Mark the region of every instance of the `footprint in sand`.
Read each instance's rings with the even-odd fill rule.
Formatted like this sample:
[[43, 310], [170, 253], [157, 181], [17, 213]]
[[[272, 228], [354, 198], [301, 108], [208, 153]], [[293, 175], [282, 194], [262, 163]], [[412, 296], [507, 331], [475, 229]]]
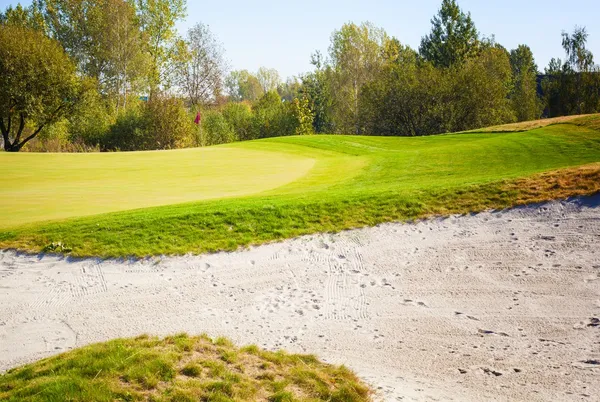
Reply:
[[421, 301], [415, 301], [411, 299], [404, 299], [402, 303], [403, 305], [408, 306], [416, 306], [426, 308], [428, 308], [428, 305], [425, 303]]

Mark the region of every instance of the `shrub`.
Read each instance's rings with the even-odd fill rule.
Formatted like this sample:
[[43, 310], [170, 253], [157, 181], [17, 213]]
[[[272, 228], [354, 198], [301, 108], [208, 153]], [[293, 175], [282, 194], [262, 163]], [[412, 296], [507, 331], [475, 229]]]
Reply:
[[193, 142], [193, 122], [188, 113], [183, 102], [176, 98], [159, 96], [147, 103], [145, 110], [145, 118], [147, 125], [145, 134], [146, 140], [146, 149], [173, 149], [191, 146]]
[[223, 115], [217, 111], [206, 111], [203, 116], [200, 128], [200, 133], [198, 141], [198, 145], [203, 146], [215, 145], [229, 143], [235, 141], [235, 134], [233, 129]]
[[133, 105], [119, 114], [115, 123], [110, 128], [109, 132], [101, 140], [101, 146], [103, 150], [117, 150], [130, 151], [138, 149], [145, 149], [145, 141], [146, 123], [142, 112], [143, 106]]
[[222, 113], [226, 120], [233, 130], [237, 139], [243, 141], [258, 138], [257, 134], [254, 132], [252, 122], [252, 111], [250, 105], [247, 103], [242, 102], [240, 103], [229, 103], [223, 107]]
[[258, 138], [264, 138], [282, 136], [294, 135], [298, 122], [293, 113], [291, 107], [281, 101], [281, 99], [275, 91], [271, 91], [262, 96], [253, 107], [254, 117], [254, 121], [253, 126]]
[[96, 146], [101, 143], [103, 137], [111, 130], [111, 126], [115, 123], [115, 114], [107, 101], [103, 99], [97, 91], [88, 91], [80, 102], [74, 109], [72, 115], [68, 117], [69, 123], [69, 140], [73, 143], [81, 143], [90, 146]]
[[102, 140], [102, 148], [106, 150], [121, 150], [126, 151], [143, 150], [173, 149], [186, 147], [193, 144], [193, 124], [182, 101], [175, 98], [163, 97], [157, 97], [150, 102], [133, 104], [120, 114], [107, 135]]

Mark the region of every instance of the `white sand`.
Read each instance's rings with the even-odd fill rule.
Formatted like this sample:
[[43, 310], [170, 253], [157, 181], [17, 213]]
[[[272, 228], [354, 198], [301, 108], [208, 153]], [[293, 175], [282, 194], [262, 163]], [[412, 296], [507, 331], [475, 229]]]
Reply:
[[97, 341], [146, 333], [164, 335], [185, 331], [192, 334], [226, 335], [240, 344], [256, 343], [262, 347], [317, 354], [328, 362], [346, 364], [378, 389], [380, 398], [388, 400], [597, 400], [600, 390], [600, 328], [593, 319], [600, 317], [600, 209], [597, 197], [579, 202], [554, 203], [497, 213], [433, 220], [412, 224], [391, 224], [333, 235], [311, 236], [234, 253], [122, 262], [26, 256], [8, 252], [0, 253], [0, 370]]

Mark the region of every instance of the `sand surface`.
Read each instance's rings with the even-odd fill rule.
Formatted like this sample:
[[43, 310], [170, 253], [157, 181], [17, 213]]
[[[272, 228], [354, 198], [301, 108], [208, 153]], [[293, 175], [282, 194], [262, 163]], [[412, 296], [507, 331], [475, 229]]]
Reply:
[[557, 202], [500, 212], [430, 220], [412, 224], [390, 224], [332, 235], [315, 235], [234, 253], [132, 261], [73, 260], [49, 256], [30, 256], [0, 252], [0, 371], [93, 342], [148, 333], [162, 335], [183, 332], [228, 336], [238, 343], [316, 354], [328, 362], [346, 364], [378, 389], [378, 398], [386, 400], [443, 400], [470, 401], [493, 400], [598, 400], [600, 389], [600, 210], [598, 197], [565, 202]]

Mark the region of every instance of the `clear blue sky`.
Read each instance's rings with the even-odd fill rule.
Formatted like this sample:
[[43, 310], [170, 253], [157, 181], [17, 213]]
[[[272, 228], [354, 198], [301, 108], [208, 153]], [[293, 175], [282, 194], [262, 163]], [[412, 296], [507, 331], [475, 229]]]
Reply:
[[[182, 32], [197, 22], [206, 23], [223, 44], [232, 68], [255, 71], [261, 66], [276, 68], [284, 78], [311, 70], [310, 54], [318, 49], [326, 53], [331, 33], [345, 22], [371, 21], [405, 44], [417, 49], [421, 37], [429, 32], [431, 18], [439, 8], [442, 0], [345, 0], [305, 0], [292, 2], [279, 0], [232, 0], [224, 2], [188, 0], [188, 15], [186, 21], [179, 25]], [[596, 55], [596, 62], [600, 64], [600, 0], [557, 1], [553, 0], [458, 0], [463, 10], [470, 11], [479, 31], [486, 36], [494, 34], [498, 42], [510, 50], [522, 43], [528, 44], [532, 49], [541, 71], [552, 57], [564, 57], [560, 35], [562, 30], [571, 31], [575, 25], [586, 26], [590, 35], [587, 47]], [[18, 1], [0, 0], [1, 9]]]

